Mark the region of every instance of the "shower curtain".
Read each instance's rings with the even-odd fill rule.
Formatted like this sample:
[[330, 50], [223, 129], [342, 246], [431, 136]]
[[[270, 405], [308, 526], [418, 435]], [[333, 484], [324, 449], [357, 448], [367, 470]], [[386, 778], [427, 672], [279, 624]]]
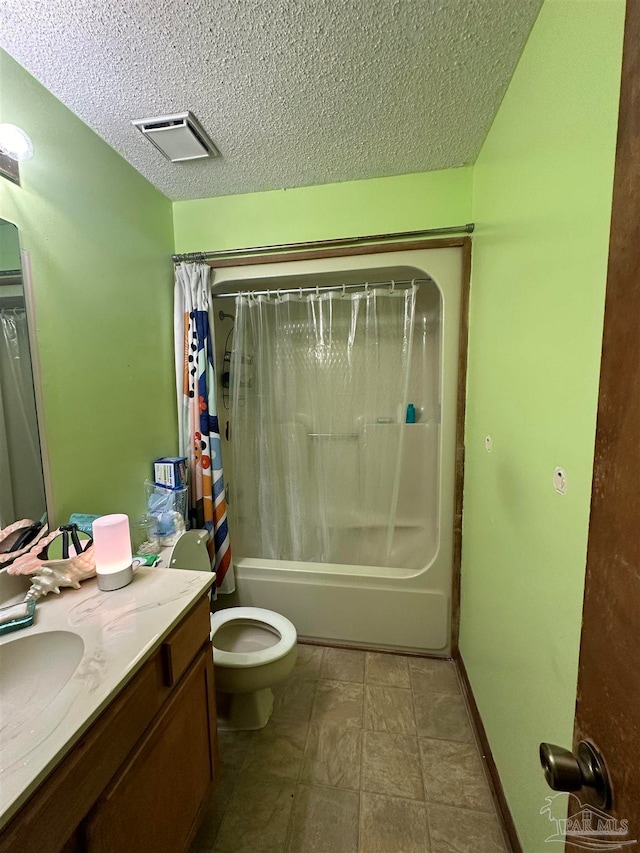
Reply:
[[236, 299], [236, 318], [231, 366], [231, 438], [232, 454], [231, 505], [235, 547], [244, 556], [298, 561], [379, 566], [393, 565], [404, 429], [415, 304], [415, 285], [408, 289], [371, 289], [348, 293], [303, 291], [299, 294], [266, 297], [241, 294]]
[[210, 536], [208, 546], [213, 568], [217, 574], [216, 585], [218, 592], [229, 593], [234, 591], [235, 585], [229, 538], [225, 493], [215, 392], [214, 350], [212, 332], [213, 328], [209, 278], [211, 269], [205, 264], [182, 263], [175, 268], [174, 312], [174, 331], [180, 455], [187, 456], [189, 472], [189, 512], [192, 527], [209, 530]]
[[45, 511], [43, 478], [26, 315], [24, 309], [0, 309], [0, 528], [21, 518], [39, 519]]

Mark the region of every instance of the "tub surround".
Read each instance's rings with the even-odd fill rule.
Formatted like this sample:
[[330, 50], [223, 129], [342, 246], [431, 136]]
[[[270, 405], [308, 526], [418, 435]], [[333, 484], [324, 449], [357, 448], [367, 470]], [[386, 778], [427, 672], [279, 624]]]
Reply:
[[[453, 247], [399, 250], [381, 253], [229, 267], [215, 270], [214, 294], [237, 290], [280, 288], [293, 280], [311, 285], [326, 282], [328, 276], [338, 275], [341, 282], [390, 281], [431, 278], [439, 290], [440, 301], [438, 309], [427, 301], [418, 337], [424, 336], [428, 318], [441, 315], [439, 353], [416, 346], [410, 399], [418, 403], [435, 398], [441, 407], [431, 415], [431, 435], [424, 434], [427, 422], [403, 428], [412, 439], [405, 444], [409, 458], [416, 452], [420, 457], [406, 472], [407, 491], [398, 495], [399, 516], [403, 521], [403, 542], [419, 552], [412, 561], [388, 566], [354, 565], [346, 558], [342, 564], [279, 560], [243, 555], [241, 544], [234, 541], [234, 526], [230, 520], [238, 603], [244, 606], [257, 606], [278, 612], [294, 623], [299, 635], [307, 639], [373, 648], [423, 652], [448, 658], [451, 651], [452, 622], [458, 603], [452, 600], [452, 579], [456, 571], [459, 528], [454, 523], [457, 484], [461, 478], [460, 449], [457, 445], [458, 396], [463, 397], [464, 385], [458, 386], [459, 332], [463, 324], [463, 293], [467, 285], [466, 243]], [[226, 483], [234, 482], [233, 457], [222, 430], [221, 447]], [[229, 321], [217, 330], [217, 364], [223, 364]], [[424, 538], [420, 529], [424, 516], [432, 518]], [[437, 360], [439, 365], [429, 373], [422, 367]], [[360, 536], [357, 519], [351, 520], [352, 531]], [[220, 301], [222, 309], [232, 311], [229, 300]], [[229, 418], [222, 398], [218, 409]], [[433, 484], [421, 497], [424, 482]], [[440, 394], [428, 393], [436, 387]], [[415, 540], [416, 533], [425, 541]]]
[[[0, 638], [0, 664], [6, 645], [45, 634], [41, 642], [47, 642], [46, 632], [68, 632], [67, 636], [76, 636], [84, 645], [82, 656], [72, 676], [53, 698], [38, 696], [39, 685], [33, 684], [32, 701], [22, 709], [22, 722], [7, 729], [0, 728], [0, 827], [4, 826], [44, 779], [70, 751], [90, 725], [121, 691], [215, 580], [215, 574], [189, 571], [140, 568], [130, 586], [108, 593], [99, 591], [95, 579], [85, 582], [79, 590], [66, 590], [58, 597], [49, 597], [38, 605], [35, 624], [29, 628]], [[11, 714], [11, 695], [5, 692], [0, 709], [7, 703], [6, 711]]]

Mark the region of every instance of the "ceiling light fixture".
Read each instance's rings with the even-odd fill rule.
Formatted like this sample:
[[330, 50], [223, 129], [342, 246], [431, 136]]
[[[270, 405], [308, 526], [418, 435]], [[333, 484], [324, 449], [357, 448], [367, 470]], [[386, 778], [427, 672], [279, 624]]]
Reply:
[[172, 162], [180, 162], [211, 157], [219, 157], [220, 153], [201, 125], [192, 113], [187, 111], [179, 114], [143, 119], [133, 120], [132, 124], [138, 128], [166, 158]]
[[5, 155], [16, 161], [20, 162], [28, 160], [33, 157], [33, 145], [30, 138], [25, 131], [13, 124], [7, 123], [0, 123], [0, 153]]

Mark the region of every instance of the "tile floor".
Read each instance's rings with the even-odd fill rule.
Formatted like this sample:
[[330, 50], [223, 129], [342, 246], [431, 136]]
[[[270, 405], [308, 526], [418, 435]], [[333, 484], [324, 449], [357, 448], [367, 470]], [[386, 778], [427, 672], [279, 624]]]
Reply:
[[506, 853], [506, 847], [474, 739], [453, 664], [448, 661], [301, 645], [295, 670], [286, 682], [276, 688], [274, 713], [265, 730], [253, 733], [220, 734], [221, 778], [214, 808], [206, 817], [189, 853]]

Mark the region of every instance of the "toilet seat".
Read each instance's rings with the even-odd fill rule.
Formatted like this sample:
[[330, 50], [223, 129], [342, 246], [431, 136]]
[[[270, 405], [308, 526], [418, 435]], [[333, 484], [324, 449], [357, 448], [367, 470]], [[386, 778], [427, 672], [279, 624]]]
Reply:
[[[280, 659], [287, 655], [295, 645], [297, 640], [297, 633], [294, 625], [285, 617], [267, 609], [252, 607], [232, 607], [211, 614], [211, 634], [214, 653], [214, 664], [219, 667], [240, 668], [252, 667], [271, 663]], [[215, 633], [224, 625], [234, 621], [247, 620], [263, 624], [268, 629], [275, 630], [281, 637], [271, 646], [264, 649], [248, 652], [231, 652], [218, 649], [215, 645]]]

